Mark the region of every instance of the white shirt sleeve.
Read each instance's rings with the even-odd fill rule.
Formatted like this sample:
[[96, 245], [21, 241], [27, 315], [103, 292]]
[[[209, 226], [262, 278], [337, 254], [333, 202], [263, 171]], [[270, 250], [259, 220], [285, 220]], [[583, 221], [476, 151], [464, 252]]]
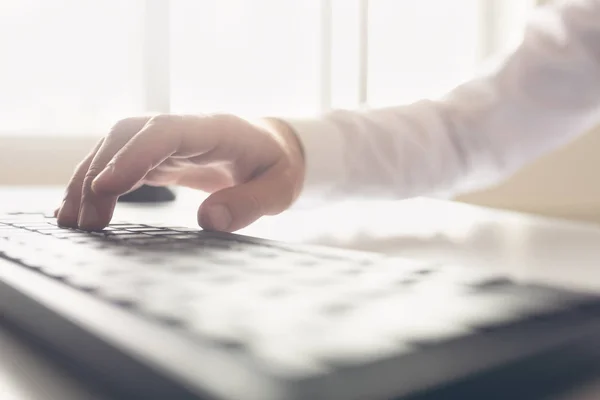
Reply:
[[304, 195], [319, 198], [361, 197], [370, 196], [400, 198], [419, 196], [450, 196], [497, 182], [536, 157], [567, 142], [600, 121], [600, 0], [576, 0], [561, 2], [538, 10], [532, 18], [521, 43], [493, 69], [479, 77], [459, 86], [439, 100], [424, 100], [410, 105], [360, 111], [336, 110], [319, 118], [286, 120], [298, 135], [304, 147], [307, 165]]

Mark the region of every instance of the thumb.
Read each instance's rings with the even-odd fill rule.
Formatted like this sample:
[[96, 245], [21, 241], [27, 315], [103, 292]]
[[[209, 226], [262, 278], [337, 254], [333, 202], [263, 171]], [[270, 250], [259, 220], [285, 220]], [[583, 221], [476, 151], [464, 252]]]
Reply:
[[243, 228], [265, 215], [274, 215], [288, 209], [298, 195], [298, 184], [294, 182], [294, 175], [288, 166], [283, 167], [276, 165], [251, 181], [215, 192], [206, 199], [198, 210], [198, 223], [204, 229], [228, 232], [232, 232]]

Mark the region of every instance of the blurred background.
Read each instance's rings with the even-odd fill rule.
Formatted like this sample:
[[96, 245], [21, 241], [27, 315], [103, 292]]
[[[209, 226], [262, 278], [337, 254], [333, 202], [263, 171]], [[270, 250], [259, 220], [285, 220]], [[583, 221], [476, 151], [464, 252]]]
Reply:
[[[341, 107], [382, 106], [406, 103], [425, 97], [435, 97], [473, 75], [484, 61], [513, 47], [520, 39], [530, 11], [543, 1], [535, 0], [0, 0], [0, 185], [62, 185], [67, 181], [75, 165], [112, 124], [121, 118], [150, 112], [203, 112], [224, 111], [249, 115], [275, 115], [302, 116]], [[459, 198], [463, 201], [524, 211], [600, 222], [600, 186], [594, 177], [600, 166], [600, 132], [589, 132], [576, 142], [531, 164], [502, 185]]]

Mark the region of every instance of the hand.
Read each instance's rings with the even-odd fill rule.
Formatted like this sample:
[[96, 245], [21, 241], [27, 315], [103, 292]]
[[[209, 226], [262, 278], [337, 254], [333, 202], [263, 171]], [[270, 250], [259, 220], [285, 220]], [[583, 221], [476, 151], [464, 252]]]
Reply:
[[58, 225], [89, 230], [99, 230], [107, 226], [111, 220], [118, 197], [143, 185], [182, 185], [212, 193], [198, 209], [198, 223], [205, 229], [231, 232], [243, 228], [264, 215], [275, 215], [287, 209], [295, 200], [301, 191], [305, 169], [301, 146], [296, 136], [286, 124], [280, 121], [267, 119], [252, 123], [232, 115], [195, 116], [191, 115], [161, 115], [154, 117], [129, 118], [118, 122], [109, 133], [77, 167], [68, 185], [64, 199], [57, 213]]

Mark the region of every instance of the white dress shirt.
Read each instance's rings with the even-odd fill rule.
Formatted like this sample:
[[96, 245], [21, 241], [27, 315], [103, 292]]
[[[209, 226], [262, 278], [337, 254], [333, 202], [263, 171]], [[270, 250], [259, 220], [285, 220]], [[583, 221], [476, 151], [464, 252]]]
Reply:
[[448, 196], [475, 189], [497, 182], [533, 159], [565, 143], [600, 122], [600, 0], [574, 0], [560, 2], [537, 10], [531, 18], [522, 42], [493, 68], [480, 76], [457, 87], [441, 99], [420, 101], [410, 105], [357, 111], [336, 110], [314, 119], [287, 119], [304, 146], [307, 166], [304, 194], [313, 198], [340, 198], [374, 196], [392, 198], [405, 198], [417, 196]]

